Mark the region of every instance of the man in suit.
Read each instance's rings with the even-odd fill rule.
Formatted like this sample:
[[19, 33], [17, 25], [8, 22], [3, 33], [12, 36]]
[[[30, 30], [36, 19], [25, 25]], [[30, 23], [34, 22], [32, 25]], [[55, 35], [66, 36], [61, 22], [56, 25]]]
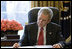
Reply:
[[63, 41], [62, 35], [60, 34], [61, 30], [60, 31], [60, 26], [56, 24], [51, 22], [51, 21], [53, 14], [52, 10], [49, 8], [41, 8], [38, 13], [38, 16], [37, 23], [32, 23], [25, 26], [25, 31], [22, 38], [19, 43], [15, 43], [13, 46], [14, 48], [18, 48], [20, 46], [27, 46], [40, 45], [53, 45], [53, 48], [61, 48], [60, 42], [61, 43], [60, 41]]

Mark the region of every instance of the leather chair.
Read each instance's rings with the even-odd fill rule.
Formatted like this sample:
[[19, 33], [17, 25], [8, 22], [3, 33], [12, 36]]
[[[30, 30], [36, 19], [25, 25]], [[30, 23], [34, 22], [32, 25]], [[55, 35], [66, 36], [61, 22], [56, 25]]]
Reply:
[[[28, 23], [30, 23], [37, 22], [37, 17], [38, 11], [41, 10], [39, 9], [43, 7], [35, 7], [31, 9], [28, 13]], [[57, 23], [55, 24], [60, 24], [59, 21], [59, 12], [58, 8], [54, 7], [47, 7], [51, 9], [52, 9], [53, 13], [53, 17], [51, 21], [52, 22]]]

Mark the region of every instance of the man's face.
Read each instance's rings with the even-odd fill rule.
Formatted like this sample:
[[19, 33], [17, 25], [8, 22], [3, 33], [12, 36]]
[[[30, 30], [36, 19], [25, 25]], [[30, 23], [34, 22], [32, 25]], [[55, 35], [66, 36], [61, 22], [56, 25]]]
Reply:
[[45, 17], [45, 15], [41, 13], [38, 17], [37, 23], [39, 27], [43, 27], [47, 25], [50, 21], [49, 16], [47, 14]]

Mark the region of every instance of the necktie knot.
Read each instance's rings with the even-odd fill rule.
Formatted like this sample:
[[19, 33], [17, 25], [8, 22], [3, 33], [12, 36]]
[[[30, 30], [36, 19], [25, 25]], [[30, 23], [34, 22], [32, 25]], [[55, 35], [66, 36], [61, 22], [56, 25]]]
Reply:
[[43, 30], [43, 28], [42, 26], [40, 30]]

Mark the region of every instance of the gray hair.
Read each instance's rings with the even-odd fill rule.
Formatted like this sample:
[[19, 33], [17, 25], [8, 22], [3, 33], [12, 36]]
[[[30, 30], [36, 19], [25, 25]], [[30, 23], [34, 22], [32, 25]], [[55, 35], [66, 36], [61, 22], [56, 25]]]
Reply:
[[40, 9], [38, 13], [38, 17], [42, 12], [44, 15], [49, 15], [51, 20], [53, 16], [53, 12], [50, 8], [46, 7], [44, 7]]

